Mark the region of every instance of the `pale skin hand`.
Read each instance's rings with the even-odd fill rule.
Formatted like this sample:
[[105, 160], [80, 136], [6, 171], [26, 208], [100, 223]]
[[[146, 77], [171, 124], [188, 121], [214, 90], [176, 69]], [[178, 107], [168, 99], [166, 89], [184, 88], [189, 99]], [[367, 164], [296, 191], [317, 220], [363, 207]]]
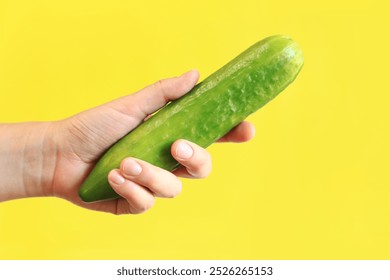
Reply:
[[[78, 196], [79, 188], [102, 154], [115, 142], [132, 130], [151, 114], [169, 102], [178, 98], [186, 93], [197, 83], [199, 76], [198, 71], [190, 71], [178, 77], [158, 81], [134, 94], [126, 96], [58, 122], [7, 124], [0, 125], [0, 201], [21, 198], [41, 196], [57, 196], [89, 209], [108, 212], [116, 214], [141, 213], [153, 206], [157, 197], [170, 198], [177, 196], [180, 192], [182, 187], [178, 177], [195, 178], [204, 178], [211, 172], [211, 156], [206, 150], [184, 139], [177, 140], [171, 147], [172, 155], [182, 166], [172, 173], [135, 158], [125, 158], [119, 168], [110, 172], [108, 176], [109, 183], [122, 198], [115, 200], [84, 204]], [[246, 142], [254, 136], [254, 125], [244, 121], [219, 140], [219, 142]]]

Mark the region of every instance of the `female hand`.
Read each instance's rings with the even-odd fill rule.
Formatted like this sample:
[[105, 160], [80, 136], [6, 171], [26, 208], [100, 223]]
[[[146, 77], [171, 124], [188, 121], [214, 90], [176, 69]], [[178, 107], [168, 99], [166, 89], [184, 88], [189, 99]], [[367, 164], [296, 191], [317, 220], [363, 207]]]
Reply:
[[[168, 102], [177, 99], [192, 89], [197, 82], [199, 77], [198, 72], [194, 70], [177, 77], [159, 81], [131, 95], [126, 96], [58, 122], [14, 125], [11, 129], [14, 135], [18, 135], [18, 130], [29, 130], [32, 134], [23, 141], [23, 145], [30, 156], [22, 158], [20, 165], [24, 166], [22, 174], [22, 187], [19, 192], [12, 195], [0, 192], [0, 200], [31, 196], [52, 195], [63, 198], [85, 208], [118, 214], [133, 213], [142, 213], [154, 205], [156, 197], [169, 198], [177, 196], [181, 190], [181, 183], [178, 177], [197, 178], [204, 178], [211, 172], [211, 158], [209, 153], [204, 149], [184, 139], [179, 139], [172, 145], [171, 150], [172, 155], [182, 166], [172, 173], [135, 158], [125, 158], [117, 169], [111, 171], [107, 177], [111, 187], [122, 197], [116, 200], [86, 203], [81, 200], [78, 195], [79, 188], [103, 153], [113, 144], [136, 127], [150, 115], [162, 107]], [[243, 122], [222, 138], [219, 142], [243, 142], [252, 138], [254, 134], [254, 126], [247, 122]], [[34, 172], [34, 166], [40, 166], [38, 172]], [[0, 143], [8, 139], [0, 137]], [[38, 154], [42, 156], [33, 157]]]

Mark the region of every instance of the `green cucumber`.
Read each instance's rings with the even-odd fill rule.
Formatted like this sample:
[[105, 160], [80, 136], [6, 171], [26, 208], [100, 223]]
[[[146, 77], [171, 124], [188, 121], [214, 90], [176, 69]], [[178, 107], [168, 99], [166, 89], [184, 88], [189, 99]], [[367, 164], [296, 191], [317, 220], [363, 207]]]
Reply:
[[110, 170], [119, 167], [122, 160], [127, 157], [135, 157], [167, 170], [172, 171], [180, 165], [171, 155], [170, 150], [172, 143], [178, 139], [187, 139], [205, 148], [217, 140], [242, 121], [249, 115], [263, 106], [275, 97], [293, 81], [299, 72], [303, 64], [303, 55], [301, 50], [295, 42], [286, 36], [276, 35], [267, 38], [255, 44], [197, 85], [186, 95], [169, 104], [113, 145], [101, 158], [80, 188], [79, 195], [83, 201], [88, 202], [119, 198], [119, 196], [108, 183], [107, 176]]

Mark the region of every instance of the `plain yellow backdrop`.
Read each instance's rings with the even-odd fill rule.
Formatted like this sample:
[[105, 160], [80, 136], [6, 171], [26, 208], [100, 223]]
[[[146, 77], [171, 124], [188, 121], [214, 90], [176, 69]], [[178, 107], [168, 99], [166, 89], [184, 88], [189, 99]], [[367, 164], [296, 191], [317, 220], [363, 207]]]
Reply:
[[208, 148], [213, 157], [213, 172], [209, 178], [202, 180], [185, 180], [183, 193], [174, 200], [159, 200], [154, 208], [145, 214], [136, 216], [117, 216], [84, 210], [58, 198], [39, 198], [11, 201], [0, 204], [0, 259], [386, 259], [390, 258], [390, 182], [388, 173], [390, 153], [389, 33], [389, 8], [379, 1], [203, 1], [172, 1], [82, 0], [55, 1], [0, 0], [0, 122], [44, 121], [62, 119], [102, 103], [133, 92], [159, 79], [177, 75], [196, 67], [203, 79], [256, 41], [273, 34], [288, 34], [301, 45], [305, 55], [305, 65], [297, 80], [279, 97], [248, 119], [256, 125], [257, 135], [253, 141], [243, 144], [218, 144]]

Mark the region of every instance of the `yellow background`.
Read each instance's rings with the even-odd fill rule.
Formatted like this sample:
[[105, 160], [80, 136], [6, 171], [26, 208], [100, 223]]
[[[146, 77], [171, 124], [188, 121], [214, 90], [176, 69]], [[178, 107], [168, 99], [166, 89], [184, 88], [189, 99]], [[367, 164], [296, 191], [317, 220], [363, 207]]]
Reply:
[[305, 54], [305, 65], [297, 80], [279, 97], [250, 118], [257, 128], [256, 138], [249, 143], [239, 145], [229, 144], [214, 145], [209, 150], [213, 157], [213, 174], [203, 180], [185, 180], [183, 193], [174, 200], [160, 200], [151, 211], [139, 216], [116, 216], [89, 211], [55, 198], [39, 198], [11, 201], [0, 204], [0, 259], [313, 259], [390, 259], [390, 182], [388, 173], [390, 153], [389, 110], [390, 101], [389, 82], [389, 9], [379, 1], [203, 1], [172, 1], [76, 0], [60, 1], [0, 0], [0, 122], [9, 122], [57, 120], [132, 92], [159, 79], [177, 75], [196, 67], [204, 78], [256, 41], [273, 34], [288, 34], [300, 44]]

